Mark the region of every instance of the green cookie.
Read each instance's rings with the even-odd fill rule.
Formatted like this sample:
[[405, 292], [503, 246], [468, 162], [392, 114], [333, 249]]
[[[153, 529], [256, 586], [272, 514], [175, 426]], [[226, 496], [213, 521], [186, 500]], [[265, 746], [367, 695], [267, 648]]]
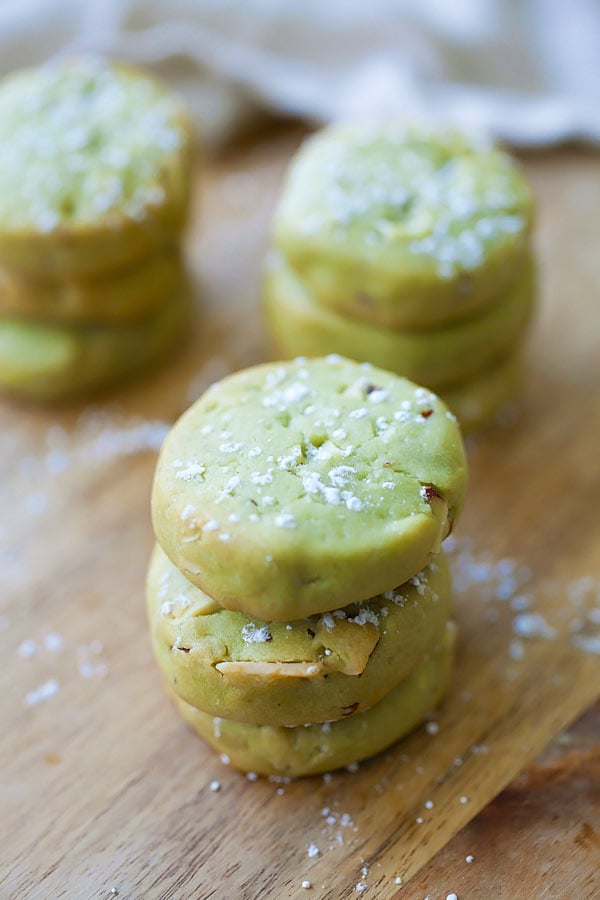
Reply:
[[425, 331], [400, 332], [372, 326], [319, 306], [302, 282], [278, 256], [270, 256], [265, 274], [264, 299], [265, 312], [278, 354], [290, 357], [298, 355], [315, 356], [335, 352], [360, 361], [367, 361], [440, 391], [448, 385], [469, 378], [514, 347], [521, 339], [532, 312], [535, 290], [535, 269], [530, 262], [514, 285], [476, 316]]
[[290, 167], [273, 224], [274, 244], [321, 305], [358, 319], [393, 328], [428, 327], [472, 314], [508, 288], [521, 272], [529, 256], [533, 203], [531, 190], [515, 163], [505, 154], [486, 143], [452, 131], [431, 132], [407, 129], [393, 121], [328, 127], [306, 141]]
[[93, 59], [80, 59], [22, 71], [0, 83], [0, 260], [5, 266], [43, 276], [84, 277], [132, 263], [162, 247], [172, 245], [184, 226], [189, 205], [192, 146], [191, 126], [182, 104], [171, 93], [140, 70]]
[[246, 724], [209, 716], [175, 696], [175, 702], [183, 718], [209, 743], [220, 753], [225, 754], [234, 767], [259, 774], [297, 777], [317, 774], [337, 769], [365, 759], [382, 751], [414, 729], [442, 699], [447, 692], [450, 684], [456, 629], [449, 623], [444, 639], [436, 651], [410, 675], [373, 707], [337, 722], [289, 728]]
[[335, 612], [285, 623], [267, 622], [222, 609], [209, 596], [189, 583], [158, 546], [153, 555], [147, 582], [148, 613], [156, 657], [175, 694], [208, 714], [255, 724], [295, 726], [310, 722], [332, 721], [373, 706], [414, 669], [441, 640], [450, 612], [450, 576], [444, 554], [437, 555], [423, 572], [394, 591]]
[[54, 325], [10, 319], [0, 319], [0, 390], [14, 397], [37, 401], [58, 401], [93, 393], [159, 362], [181, 335], [188, 308], [185, 292], [179, 287], [178, 292], [167, 299], [152, 317], [128, 327], [82, 327]]
[[263, 365], [233, 374], [212, 387], [178, 420], [162, 447], [154, 482], [152, 505], [155, 534], [164, 551], [185, 576], [224, 607], [266, 620], [287, 621], [345, 606], [395, 588], [423, 569], [439, 548], [462, 504], [466, 483], [466, 462], [462, 440], [454, 417], [435, 395], [387, 372], [334, 356], [324, 359]]
[[463, 433], [469, 433], [480, 428], [488, 422], [513, 399], [518, 390], [522, 376], [522, 362], [520, 354], [514, 353], [488, 369], [483, 370], [470, 380], [443, 391], [443, 398], [460, 422]]
[[120, 325], [124, 323], [141, 322], [162, 306], [166, 297], [177, 291], [182, 279], [182, 264], [179, 253], [170, 251], [157, 254], [130, 267], [111, 272], [107, 276], [83, 280], [65, 280], [58, 282], [28, 278], [0, 268], [0, 316], [10, 316], [69, 324]]

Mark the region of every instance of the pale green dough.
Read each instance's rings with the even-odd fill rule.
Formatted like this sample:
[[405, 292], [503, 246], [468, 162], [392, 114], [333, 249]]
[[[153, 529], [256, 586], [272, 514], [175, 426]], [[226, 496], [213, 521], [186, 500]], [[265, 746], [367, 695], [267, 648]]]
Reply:
[[522, 270], [530, 254], [533, 202], [530, 187], [514, 161], [488, 143], [451, 131], [418, 131], [390, 121], [331, 126], [307, 139], [289, 168], [273, 223], [273, 243], [320, 304], [351, 317], [394, 328], [429, 327], [474, 313], [509, 287]]
[[182, 262], [178, 251], [160, 252], [145, 260], [127, 268], [111, 272], [107, 276], [84, 280], [66, 279], [58, 283], [18, 276], [0, 267], [0, 317], [14, 317], [68, 324], [119, 325], [138, 322], [143, 326], [145, 319], [160, 308], [167, 298], [177, 291], [182, 280]]
[[451, 588], [447, 560], [440, 552], [423, 572], [394, 591], [345, 609], [288, 623], [267, 622], [221, 608], [202, 591], [190, 584], [157, 546], [152, 557], [147, 584], [148, 613], [156, 658], [173, 691], [185, 701], [209, 714], [256, 724], [295, 726], [311, 722], [332, 721], [372, 706], [415, 669], [441, 640], [449, 617]]
[[161, 247], [173, 244], [184, 225], [189, 205], [192, 145], [191, 127], [183, 105], [168, 90], [138, 69], [93, 59], [78, 59], [21, 71], [0, 83], [0, 260], [4, 265], [39, 275], [75, 277], [91, 275], [131, 263]]
[[470, 433], [482, 427], [493, 419], [515, 399], [522, 381], [523, 367], [521, 354], [514, 353], [487, 369], [483, 370], [470, 380], [443, 391], [443, 398], [460, 422], [463, 433]]
[[531, 262], [514, 285], [476, 316], [426, 331], [399, 332], [373, 326], [341, 315], [317, 304], [306, 287], [279, 256], [271, 256], [267, 264], [264, 286], [264, 309], [278, 355], [293, 357], [297, 355], [316, 356], [334, 352], [390, 370], [440, 392], [449, 385], [469, 378], [505, 354], [521, 340], [532, 312], [535, 292], [535, 270]]
[[267, 620], [290, 620], [345, 606], [397, 587], [422, 570], [439, 548], [461, 507], [466, 487], [466, 463], [462, 438], [454, 417], [434, 394], [390, 373], [333, 356], [324, 359], [262, 365], [236, 373], [209, 388], [175, 425], [161, 450], [153, 487], [152, 508], [155, 533], [162, 548], [187, 578], [225, 607]]
[[175, 702], [181, 714], [198, 733], [221, 754], [225, 754], [232, 766], [246, 772], [268, 775], [296, 777], [314, 775], [344, 767], [379, 753], [417, 727], [440, 702], [449, 689], [451, 679], [455, 634], [453, 626], [449, 623], [443, 641], [427, 660], [372, 708], [335, 722], [290, 728], [246, 724], [211, 716], [198, 710], [175, 696]]
[[0, 390], [16, 398], [52, 402], [93, 393], [159, 362], [181, 335], [189, 304], [185, 291], [180, 285], [174, 295], [166, 298], [159, 310], [146, 320], [126, 327], [78, 327], [0, 318]]

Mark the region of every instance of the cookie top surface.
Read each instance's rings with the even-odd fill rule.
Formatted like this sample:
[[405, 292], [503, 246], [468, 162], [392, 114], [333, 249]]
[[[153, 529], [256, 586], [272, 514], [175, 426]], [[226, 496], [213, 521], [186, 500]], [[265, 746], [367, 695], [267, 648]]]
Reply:
[[60, 228], [83, 228], [122, 216], [138, 222], [169, 202], [167, 173], [190, 143], [190, 129], [182, 104], [157, 82], [132, 68], [91, 59], [81, 59], [18, 72], [0, 84], [0, 232], [51, 233]]
[[520, 271], [528, 246], [533, 214], [533, 199], [528, 183], [510, 157], [487, 143], [453, 131], [411, 131], [394, 122], [374, 122], [328, 127], [305, 142], [289, 168], [273, 223], [273, 241], [324, 304], [341, 309], [348, 315], [393, 327], [422, 327], [467, 315], [487, 302], [496, 290], [503, 290]]
[[405, 249], [415, 257], [430, 261], [441, 278], [451, 275], [456, 268], [478, 268], [491, 244], [528, 229], [532, 200], [530, 188], [511, 158], [488, 143], [453, 131], [427, 132], [406, 129], [393, 123], [373, 124], [334, 126], [307, 140], [290, 168], [274, 231], [289, 229], [316, 240], [344, 243], [373, 252]]
[[464, 449], [456, 421], [436, 395], [385, 371], [332, 356], [325, 359], [263, 365], [237, 373], [212, 386], [176, 424], [161, 451], [153, 488], [153, 516], [157, 539], [167, 554], [189, 579], [225, 607], [270, 620], [287, 620], [338, 608], [395, 588], [424, 568], [448, 530], [463, 501], [466, 477]]

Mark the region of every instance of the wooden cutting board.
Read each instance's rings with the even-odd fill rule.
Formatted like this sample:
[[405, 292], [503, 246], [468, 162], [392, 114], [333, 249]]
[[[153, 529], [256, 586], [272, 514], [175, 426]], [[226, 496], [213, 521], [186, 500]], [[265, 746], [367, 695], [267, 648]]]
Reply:
[[156, 451], [168, 426], [205, 386], [230, 370], [264, 358], [266, 350], [257, 304], [260, 263], [282, 167], [299, 138], [298, 131], [274, 134], [208, 166], [198, 183], [198, 214], [188, 242], [199, 293], [197, 324], [173, 365], [87, 410], [45, 411], [0, 404], [1, 765], [1, 898], [208, 898], [367, 897], [437, 898], [591, 898], [600, 896], [598, 707], [534, 762], [547, 743], [592, 704], [600, 692], [600, 488], [600, 316], [600, 158], [571, 149], [524, 160], [538, 193], [542, 302], [532, 338], [521, 414], [470, 443], [471, 488], [467, 507], [450, 547], [457, 584], [456, 616], [461, 632], [453, 693], [431, 722], [393, 750], [353, 771], [288, 784], [248, 779], [227, 768], [176, 718], [150, 654], [143, 604], [144, 572], [152, 541], [147, 504]]

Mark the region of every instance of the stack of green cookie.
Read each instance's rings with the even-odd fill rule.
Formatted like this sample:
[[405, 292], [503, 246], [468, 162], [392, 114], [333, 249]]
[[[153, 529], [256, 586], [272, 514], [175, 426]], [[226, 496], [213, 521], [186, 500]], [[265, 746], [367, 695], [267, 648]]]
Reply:
[[498, 149], [455, 132], [422, 132], [382, 123], [330, 127], [307, 141], [290, 167], [274, 221], [274, 249], [267, 261], [264, 299], [266, 314], [279, 353], [290, 356], [336, 352], [389, 369], [441, 393], [466, 428], [475, 427], [491, 416], [512, 394], [517, 380], [519, 348], [533, 307], [535, 276], [531, 245], [533, 205], [530, 188], [513, 161]]
[[0, 388], [13, 395], [37, 399], [61, 399], [105, 386], [159, 360], [180, 335], [185, 313], [185, 282], [179, 245], [189, 206], [193, 135], [185, 112], [178, 100], [147, 75], [131, 68], [85, 59], [17, 73], [0, 84]]
[[394, 374], [334, 356], [323, 359], [264, 365], [236, 373], [210, 388], [174, 426], [161, 452], [153, 487], [153, 522], [158, 543], [150, 565], [147, 588], [148, 610], [155, 653], [183, 717], [237, 768], [264, 774], [298, 776], [328, 771], [378, 753], [417, 725], [440, 700], [449, 686], [455, 632], [449, 619], [451, 590], [447, 564], [440, 547], [462, 505], [466, 479], [464, 448], [455, 418], [435, 395]]

